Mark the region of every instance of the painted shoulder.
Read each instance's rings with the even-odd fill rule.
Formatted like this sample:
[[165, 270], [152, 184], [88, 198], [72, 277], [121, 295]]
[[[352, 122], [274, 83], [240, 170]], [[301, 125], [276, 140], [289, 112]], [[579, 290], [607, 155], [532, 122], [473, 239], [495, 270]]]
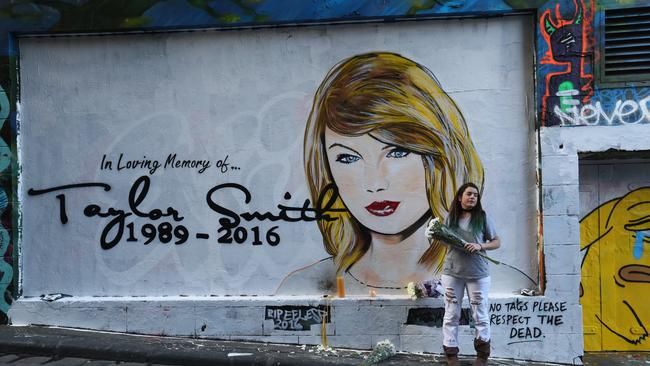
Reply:
[[294, 270], [285, 277], [275, 291], [274, 295], [316, 295], [333, 294], [336, 290], [336, 273], [332, 257], [327, 257], [304, 267]]

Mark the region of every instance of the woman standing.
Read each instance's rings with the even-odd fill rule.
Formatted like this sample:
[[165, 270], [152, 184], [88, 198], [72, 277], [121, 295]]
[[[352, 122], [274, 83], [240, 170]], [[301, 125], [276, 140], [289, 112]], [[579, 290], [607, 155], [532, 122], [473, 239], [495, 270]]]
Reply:
[[490, 327], [488, 309], [488, 295], [490, 284], [487, 259], [473, 253], [498, 249], [500, 245], [500, 240], [490, 219], [482, 209], [479, 188], [474, 183], [466, 183], [460, 187], [456, 194], [446, 221], [447, 225], [455, 231], [466, 241], [465, 251], [449, 247], [444, 260], [442, 283], [445, 290], [445, 313], [443, 323], [443, 348], [449, 365], [459, 365], [458, 356], [458, 330], [462, 301], [466, 288], [468, 295], [472, 314], [475, 324], [475, 337], [474, 344], [477, 354], [477, 358], [473, 365], [487, 365], [487, 359], [490, 353]]

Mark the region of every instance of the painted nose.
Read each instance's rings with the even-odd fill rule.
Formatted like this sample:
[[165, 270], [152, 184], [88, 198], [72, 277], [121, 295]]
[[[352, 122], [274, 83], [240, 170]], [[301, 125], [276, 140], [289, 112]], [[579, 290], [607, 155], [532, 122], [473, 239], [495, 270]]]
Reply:
[[367, 192], [371, 193], [375, 193], [386, 190], [389, 185], [385, 172], [379, 167], [366, 167], [364, 174], [364, 187]]

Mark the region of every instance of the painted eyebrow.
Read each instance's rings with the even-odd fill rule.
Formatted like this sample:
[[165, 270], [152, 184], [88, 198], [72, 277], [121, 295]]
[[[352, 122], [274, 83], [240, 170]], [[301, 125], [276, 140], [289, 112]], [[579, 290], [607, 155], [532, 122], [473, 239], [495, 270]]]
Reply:
[[[383, 151], [384, 150], [390, 148], [401, 148], [400, 146], [392, 144], [387, 143], [377, 138], [371, 134], [369, 132], [369, 136], [375, 140], [385, 145], [381, 150]], [[408, 149], [403, 149], [406, 150]]]
[[381, 149], [383, 150], [391, 148], [399, 148], [405, 150], [407, 150], [396, 145], [389, 144], [385, 144], [387, 145]]
[[352, 151], [358, 155], [363, 158], [362, 154], [361, 154], [355, 150], [349, 147], [339, 143], [334, 143], [327, 148], [330, 149], [336, 146], [340, 146], [341, 147]]

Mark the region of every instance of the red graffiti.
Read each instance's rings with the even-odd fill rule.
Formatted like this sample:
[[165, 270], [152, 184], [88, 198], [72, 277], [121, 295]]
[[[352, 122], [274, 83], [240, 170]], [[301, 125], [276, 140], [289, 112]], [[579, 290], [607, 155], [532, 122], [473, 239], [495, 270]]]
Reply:
[[576, 10], [572, 19], [563, 19], [560, 10], [560, 3], [555, 6], [555, 21], [549, 8], [540, 15], [540, 32], [548, 47], [548, 51], [540, 61], [540, 64], [550, 64], [564, 67], [564, 71], [552, 72], [545, 75], [545, 92], [542, 98], [541, 119], [543, 125], [548, 126], [557, 125], [561, 122], [555, 111], [565, 112], [584, 103], [588, 103], [590, 98], [593, 94], [593, 75], [585, 72], [585, 66], [591, 59], [592, 39], [591, 35], [593, 18], [594, 0], [588, 0], [589, 7], [585, 5], [585, 0], [573, 0]]

